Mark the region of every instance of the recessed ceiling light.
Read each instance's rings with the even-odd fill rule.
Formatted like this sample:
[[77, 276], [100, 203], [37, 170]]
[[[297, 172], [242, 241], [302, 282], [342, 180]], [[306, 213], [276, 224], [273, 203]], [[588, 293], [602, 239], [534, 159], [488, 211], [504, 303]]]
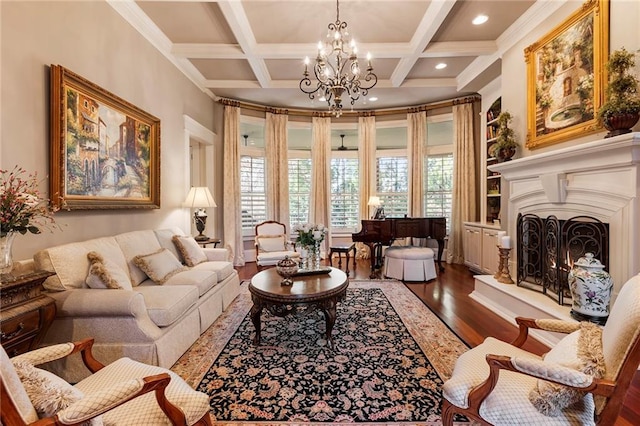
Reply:
[[486, 23], [488, 20], [489, 19], [487, 15], [484, 15], [482, 14], [475, 17], [472, 22], [475, 25], [480, 25]]
[[325, 102], [326, 100], [327, 99], [323, 96], [318, 99], [318, 100], [322, 102]]
[[370, 97], [368, 100], [372, 102], [374, 102], [378, 100], [378, 97]]
[[439, 70], [442, 69], [443, 69], [447, 67], [447, 64], [445, 63], [439, 63], [434, 67]]

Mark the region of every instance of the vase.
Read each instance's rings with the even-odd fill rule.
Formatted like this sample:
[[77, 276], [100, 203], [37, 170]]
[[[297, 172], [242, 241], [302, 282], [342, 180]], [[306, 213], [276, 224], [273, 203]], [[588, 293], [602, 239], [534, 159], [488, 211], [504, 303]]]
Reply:
[[315, 270], [319, 270], [320, 268], [320, 262], [321, 258], [320, 249], [320, 241], [316, 239], [314, 247], [314, 260], [313, 269]]
[[500, 148], [496, 154], [497, 161], [500, 163], [508, 161], [510, 161], [515, 154], [517, 148], [513, 147], [507, 147], [505, 148]]
[[571, 316], [580, 321], [590, 321], [599, 324], [605, 324], [609, 315], [611, 294], [613, 287], [613, 282], [610, 276], [604, 269], [604, 267], [599, 260], [594, 258], [592, 253], [587, 253], [575, 263], [568, 276], [568, 281], [572, 297], [572, 305]]
[[605, 128], [610, 131], [604, 136], [607, 138], [624, 134], [632, 132], [631, 130], [638, 121], [640, 117], [638, 113], [634, 114], [628, 113], [622, 113], [618, 114], [614, 114], [602, 120]]
[[0, 274], [7, 274], [11, 272], [13, 268], [12, 249], [13, 242], [16, 235], [16, 232], [10, 231], [5, 235], [0, 237]]

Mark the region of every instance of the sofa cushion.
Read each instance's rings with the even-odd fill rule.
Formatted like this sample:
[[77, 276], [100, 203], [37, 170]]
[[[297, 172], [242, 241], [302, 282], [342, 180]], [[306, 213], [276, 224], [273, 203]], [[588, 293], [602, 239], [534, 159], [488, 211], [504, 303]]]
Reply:
[[193, 267], [193, 270], [198, 270], [211, 271], [216, 273], [218, 282], [225, 280], [229, 276], [234, 272], [234, 268], [231, 262], [223, 261], [208, 261], [199, 264]]
[[162, 327], [169, 326], [179, 319], [198, 301], [199, 295], [198, 289], [194, 286], [159, 286], [149, 279], [142, 283], [133, 290], [143, 295], [147, 309], [148, 314], [151, 319], [157, 326]]
[[198, 244], [193, 237], [187, 236], [175, 235], [172, 239], [186, 265], [192, 267], [200, 263], [207, 261], [207, 256]]
[[156, 252], [161, 248], [157, 238], [153, 230], [144, 230], [140, 231], [136, 231], [120, 234], [114, 237], [119, 245], [127, 261], [133, 287], [138, 285], [148, 277], [134, 262], [133, 258], [138, 255], [144, 255]]
[[122, 289], [131, 290], [132, 286], [128, 274], [116, 264], [108, 259], [104, 259], [99, 253], [92, 251], [87, 256], [91, 264], [88, 275], [85, 281], [90, 288], [99, 289]]
[[126, 271], [127, 267], [127, 261], [118, 243], [114, 237], [104, 237], [80, 242], [67, 244], [49, 248], [38, 252], [34, 256], [35, 268], [57, 273], [43, 282], [46, 289], [52, 291], [63, 291], [68, 289], [87, 288], [85, 281], [90, 265], [86, 255], [91, 251], [96, 251]]
[[205, 270], [196, 270], [192, 269], [188, 270], [182, 271], [170, 277], [164, 284], [164, 286], [177, 285], [188, 285], [197, 287], [201, 297], [204, 294], [217, 284], [218, 280], [216, 272]]
[[288, 251], [278, 251], [274, 252], [262, 252], [257, 255], [257, 261], [273, 261], [282, 259], [287, 256], [294, 258], [300, 256], [296, 252]]
[[169, 229], [164, 229], [154, 230], [159, 243], [162, 248], [166, 248], [174, 254], [176, 258], [182, 261], [182, 257], [172, 239], [176, 235], [185, 235], [183, 231], [180, 228], [174, 227]]
[[165, 283], [170, 278], [174, 275], [186, 269], [179, 261], [169, 250], [161, 248], [156, 252], [144, 255], [135, 256], [133, 260], [135, 265], [141, 269], [146, 275], [154, 281], [161, 284]]

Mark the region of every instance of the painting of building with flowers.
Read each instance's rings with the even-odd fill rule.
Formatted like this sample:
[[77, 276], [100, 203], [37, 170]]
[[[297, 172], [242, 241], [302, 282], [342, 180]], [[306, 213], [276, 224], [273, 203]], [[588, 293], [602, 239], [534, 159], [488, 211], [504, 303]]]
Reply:
[[112, 94], [59, 66], [60, 91], [60, 121], [62, 140], [54, 140], [52, 144], [59, 144], [60, 158], [53, 158], [52, 171], [57, 167], [61, 167], [59, 192], [66, 206], [82, 208], [159, 207], [159, 120]]

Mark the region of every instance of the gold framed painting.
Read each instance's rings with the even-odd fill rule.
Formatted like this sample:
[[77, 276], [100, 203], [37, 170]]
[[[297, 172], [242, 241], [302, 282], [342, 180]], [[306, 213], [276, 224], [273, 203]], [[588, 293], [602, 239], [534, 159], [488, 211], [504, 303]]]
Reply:
[[160, 207], [160, 120], [82, 77], [59, 65], [52, 65], [50, 71], [51, 116], [50, 199], [55, 206], [67, 210], [96, 209], [119, 209], [132, 208], [151, 209]]
[[525, 48], [525, 58], [527, 66], [527, 137], [526, 148], [533, 149], [549, 145], [599, 131], [602, 127], [597, 118], [597, 111], [603, 102], [606, 77], [605, 65], [608, 55], [609, 33], [609, 0], [589, 0], [563, 22], [535, 43]]

